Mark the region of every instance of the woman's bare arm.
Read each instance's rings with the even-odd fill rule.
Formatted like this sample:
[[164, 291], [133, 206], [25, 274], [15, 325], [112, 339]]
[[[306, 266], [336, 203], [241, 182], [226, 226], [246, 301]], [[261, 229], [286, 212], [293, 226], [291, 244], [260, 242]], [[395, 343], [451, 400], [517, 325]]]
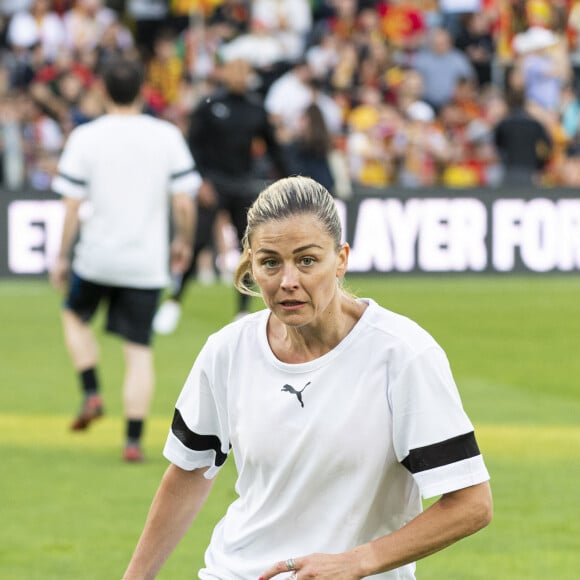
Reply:
[[[319, 580], [357, 580], [382, 572], [394, 569], [428, 556], [477, 531], [485, 526], [491, 521], [493, 508], [490, 488], [487, 482], [446, 494], [410, 522], [398, 530], [368, 543], [339, 554], [312, 554], [304, 556], [287, 555], [294, 558], [295, 566], [299, 578], [307, 578]], [[288, 571], [287, 561], [282, 561], [275, 564], [261, 575], [261, 580], [268, 580]]]
[[125, 580], [147, 580], [155, 577], [187, 531], [204, 504], [213, 485], [213, 479], [209, 480], [204, 477], [205, 469], [186, 471], [174, 465], [170, 465], [164, 475], [153, 501], [142, 534], [123, 578]]
[[471, 535], [490, 523], [493, 511], [490, 485], [486, 482], [446, 494], [406, 525], [389, 535], [361, 547], [365, 554], [360, 560], [363, 569], [367, 574], [390, 570], [425, 557], [442, 549], [467, 536]]

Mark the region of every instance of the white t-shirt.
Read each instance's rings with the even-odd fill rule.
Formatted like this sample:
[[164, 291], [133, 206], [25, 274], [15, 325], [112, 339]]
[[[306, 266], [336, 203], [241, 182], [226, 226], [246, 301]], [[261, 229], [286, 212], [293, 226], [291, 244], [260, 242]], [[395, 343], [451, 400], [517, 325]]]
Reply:
[[319, 107], [329, 132], [334, 135], [340, 132], [342, 125], [342, 113], [337, 103], [328, 95], [319, 91], [314, 95], [312, 89], [303, 82], [293, 71], [289, 71], [274, 81], [267, 92], [264, 103], [265, 108], [270, 115], [280, 116], [287, 127], [294, 128], [298, 122], [299, 118], [311, 103], [316, 103]]
[[63, 23], [60, 17], [55, 12], [50, 12], [44, 16], [40, 22], [29, 12], [21, 12], [14, 15], [9, 24], [7, 34], [8, 42], [13, 45], [29, 47], [38, 42], [42, 44], [44, 58], [51, 61], [56, 59], [60, 51], [65, 45], [65, 31]]
[[288, 30], [305, 37], [311, 29], [312, 25], [312, 11], [308, 0], [253, 0], [252, 5], [252, 19], [259, 21], [266, 30], [273, 32]]
[[[215, 476], [231, 447], [238, 472], [236, 490], [239, 495], [216, 527], [206, 554], [206, 567], [198, 573], [202, 580], [254, 580], [275, 562], [316, 552], [338, 553], [395, 531], [421, 512], [421, 497], [432, 497], [486, 481], [490, 478], [473, 436], [473, 426], [464, 412], [445, 354], [429, 334], [412, 321], [365, 299], [369, 306], [353, 329], [335, 349], [314, 361], [290, 365], [277, 360], [268, 344], [266, 332], [268, 309], [231, 324], [210, 337], [198, 357], [177, 402], [175, 416], [163, 453], [171, 462], [186, 470], [208, 466], [207, 478]], [[403, 580], [414, 578], [414, 563], [374, 577]]]
[[0, 13], [7, 15], [12, 15], [22, 11], [30, 10], [33, 0], [3, 0], [0, 4]]
[[169, 235], [170, 195], [188, 193], [195, 195], [201, 182], [188, 147], [178, 128], [170, 123], [145, 115], [106, 115], [94, 121], [75, 128], [69, 137], [58, 165], [58, 175], [53, 179], [52, 190], [63, 196], [90, 201], [81, 224], [79, 240], [75, 247], [73, 270], [83, 278], [98, 283], [139, 288], [163, 288], [169, 281]]

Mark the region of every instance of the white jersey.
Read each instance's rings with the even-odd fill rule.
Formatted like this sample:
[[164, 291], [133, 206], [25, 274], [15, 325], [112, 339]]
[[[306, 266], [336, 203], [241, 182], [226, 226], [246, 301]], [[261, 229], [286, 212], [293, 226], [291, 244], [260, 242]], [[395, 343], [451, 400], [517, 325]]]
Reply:
[[169, 235], [170, 195], [180, 193], [196, 193], [201, 180], [185, 140], [177, 127], [165, 121], [146, 115], [106, 115], [73, 130], [66, 144], [58, 166], [58, 175], [53, 179], [52, 188], [58, 194], [72, 198], [85, 199], [90, 202], [81, 222], [80, 237], [75, 249], [73, 268], [81, 277], [97, 283], [138, 288], [163, 288], [169, 282]]
[[[473, 426], [465, 414], [444, 352], [427, 332], [409, 319], [382, 308], [370, 299], [364, 299], [369, 305], [353, 329], [335, 349], [315, 360], [299, 364], [285, 364], [275, 357], [268, 344], [266, 330], [269, 311], [261, 311], [229, 325], [209, 338], [193, 367], [177, 403], [173, 422], [164, 451], [166, 458], [186, 470], [210, 465], [206, 477], [214, 477], [231, 448], [238, 472], [236, 490], [239, 495], [215, 529], [199, 577], [204, 580], [254, 580], [275, 562], [316, 552], [338, 553], [395, 531], [421, 512], [421, 496], [428, 498], [486, 481], [490, 479], [473, 434]], [[373, 577], [383, 579], [414, 579], [414, 563]]]

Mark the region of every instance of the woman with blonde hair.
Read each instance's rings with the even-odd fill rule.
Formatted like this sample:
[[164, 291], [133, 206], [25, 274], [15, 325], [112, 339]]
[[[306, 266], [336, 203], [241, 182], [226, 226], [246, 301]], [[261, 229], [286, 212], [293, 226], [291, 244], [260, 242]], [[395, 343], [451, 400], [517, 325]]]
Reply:
[[[427, 332], [410, 320], [380, 306], [370, 298], [358, 299], [343, 289], [341, 281], [347, 271], [349, 246], [342, 241], [341, 225], [333, 198], [324, 187], [309, 178], [293, 177], [277, 181], [264, 190], [250, 208], [241, 262], [235, 276], [239, 291], [261, 294], [267, 308], [232, 323], [210, 337], [200, 352], [178, 400], [164, 452], [170, 463], [157, 493], [144, 530], [124, 578], [154, 578], [196, 516], [209, 493], [215, 477], [231, 451], [237, 468], [236, 499], [215, 529], [198, 577], [204, 580], [291, 578], [305, 579], [356, 580], [364, 577], [414, 579], [415, 562], [484, 527], [491, 520], [492, 504], [487, 471], [475, 439], [473, 428], [463, 409], [443, 350]], [[441, 497], [422, 513], [421, 497]]]

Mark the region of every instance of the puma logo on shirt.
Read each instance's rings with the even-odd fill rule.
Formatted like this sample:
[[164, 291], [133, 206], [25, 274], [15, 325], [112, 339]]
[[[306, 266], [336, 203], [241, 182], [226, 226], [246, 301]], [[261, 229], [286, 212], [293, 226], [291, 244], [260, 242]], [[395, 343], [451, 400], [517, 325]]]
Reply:
[[311, 382], [310, 381], [300, 390], [296, 390], [292, 385], [286, 384], [282, 387], [281, 391], [289, 392], [290, 393], [296, 395], [297, 399], [301, 406], [302, 407], [304, 408], [304, 404], [302, 396], [302, 393]]

